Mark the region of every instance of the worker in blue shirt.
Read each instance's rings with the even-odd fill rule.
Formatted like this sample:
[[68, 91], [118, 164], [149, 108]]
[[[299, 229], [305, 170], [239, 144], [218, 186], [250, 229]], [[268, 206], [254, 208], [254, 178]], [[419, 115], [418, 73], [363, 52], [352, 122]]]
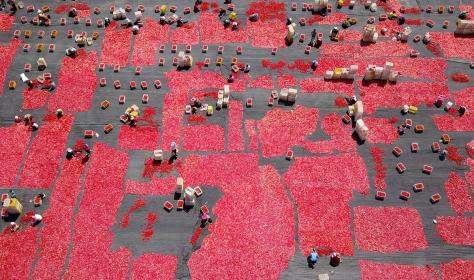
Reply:
[[309, 257], [310, 261], [311, 268], [314, 269], [314, 265], [316, 264], [319, 257], [319, 256], [316, 251], [317, 250], [313, 248], [311, 253]]

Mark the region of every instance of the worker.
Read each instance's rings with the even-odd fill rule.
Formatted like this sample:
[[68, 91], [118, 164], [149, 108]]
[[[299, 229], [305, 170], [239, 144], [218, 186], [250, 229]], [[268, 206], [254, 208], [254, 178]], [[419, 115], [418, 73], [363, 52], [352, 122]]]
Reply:
[[50, 92], [52, 92], [56, 87], [56, 86], [54, 82], [51, 78], [47, 78], [43, 83], [42, 89], [47, 90]]
[[39, 224], [39, 222], [40, 224], [43, 218], [41, 215], [36, 213], [36, 215], [35, 213], [32, 217], [32, 226], [35, 226]]
[[33, 121], [32, 115], [30, 114], [25, 114], [23, 118], [23, 119], [25, 123], [25, 125], [32, 125]]
[[228, 80], [227, 78], [228, 83], [233, 83], [234, 82], [234, 78], [232, 74], [229, 74]]
[[254, 13], [250, 15], [248, 19], [250, 20], [248, 21], [254, 22], [258, 21], [259, 17], [259, 14], [258, 13]]
[[338, 266], [340, 264], [341, 260], [340, 254], [336, 252], [333, 252], [330, 256], [330, 265], [334, 267]]
[[243, 69], [242, 71], [245, 73], [248, 73], [250, 70], [251, 66], [247, 64], [246, 64]]
[[139, 32], [139, 26], [137, 25], [133, 25], [132, 27], [132, 31], [134, 35], [138, 34]]
[[339, 31], [337, 27], [335, 27], [331, 30], [330, 35], [330, 39], [333, 41], [338, 41], [338, 33]]
[[85, 151], [85, 156], [88, 157], [90, 157], [91, 153], [91, 151], [90, 147], [86, 144], [84, 142], [83, 149], [84, 153]]
[[69, 47], [71, 48], [66, 49], [66, 55], [70, 57], [76, 57], [77, 55], [77, 49], [73, 47]]
[[194, 13], [198, 13], [200, 10], [198, 4], [195, 4], [193, 8]]
[[171, 142], [171, 148], [172, 156], [173, 158], [177, 158], [178, 157], [177, 152], [177, 144], [175, 142]]
[[209, 215], [207, 213], [203, 213], [201, 216], [201, 227], [206, 227], [204, 226], [208, 223]]
[[286, 21], [286, 25], [290, 25], [294, 22], [293, 21], [291, 17], [287, 17]]
[[177, 22], [177, 27], [180, 27], [187, 23], [188, 21], [184, 19], [181, 17], [179, 17], [176, 22]]
[[460, 116], [463, 116], [464, 115], [466, 111], [466, 107], [464, 106], [459, 106], [459, 107], [458, 111]]
[[49, 21], [50, 17], [50, 15], [48, 15], [41, 10], [38, 10], [38, 15], [39, 25], [44, 25]]
[[8, 0], [7, 2], [10, 6], [10, 11], [13, 15], [14, 14], [16, 13], [18, 9], [17, 4], [15, 0]]
[[160, 21], [159, 19], [160, 23], [161, 24], [163, 25], [167, 23], [166, 18], [165, 16], [160, 16]]
[[69, 17], [76, 17], [78, 14], [78, 12], [76, 8], [72, 7], [69, 11], [69, 14], [68, 12]]
[[27, 84], [30, 89], [34, 87], [34, 85], [32, 81], [23, 73], [22, 74], [21, 72], [20, 77], [23, 83]]
[[222, 16], [226, 15], [226, 10], [222, 8], [220, 8], [218, 15], [219, 18], [224, 17]]
[[34, 199], [34, 206], [37, 207], [41, 206], [43, 202], [43, 200], [46, 196], [46, 194], [42, 193], [38, 194], [37, 194]]
[[20, 228], [20, 226], [14, 222], [11, 222], [10, 225], [10, 232], [13, 233], [19, 230]]
[[104, 25], [105, 27], [109, 26], [111, 22], [109, 18], [107, 17], [105, 17], [104, 20]]
[[319, 257], [319, 256], [316, 251], [317, 250], [313, 248], [311, 253], [310, 254], [309, 258], [310, 262], [310, 265], [312, 269], [314, 269], [314, 265], [316, 264]]
[[16, 192], [12, 189], [10, 189], [8, 193], [9, 195], [9, 197], [14, 198], [16, 198]]
[[309, 45], [309, 46], [314, 47], [316, 47], [317, 41], [316, 39], [317, 33], [316, 29], [313, 29], [311, 33], [311, 39]]
[[318, 63], [316, 59], [314, 60], [313, 60], [311, 64], [311, 68], [313, 71], [316, 70], [316, 69], [318, 65]]

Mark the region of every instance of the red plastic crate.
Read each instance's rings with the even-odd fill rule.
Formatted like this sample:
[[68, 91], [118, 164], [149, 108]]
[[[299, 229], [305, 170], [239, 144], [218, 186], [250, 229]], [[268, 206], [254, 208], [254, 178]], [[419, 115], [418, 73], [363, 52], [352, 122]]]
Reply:
[[1, 196], [1, 203], [3, 204], [4, 201], [8, 198], [9, 198], [9, 195], [7, 193], [3, 193]]
[[3, 219], [7, 217], [8, 215], [7, 209], [6, 208], [2, 208], [1, 213], [1, 218]]
[[435, 24], [433, 20], [429, 19], [426, 23], [427, 26], [431, 28], [434, 27]]
[[397, 157], [399, 157], [402, 153], [402, 149], [398, 147], [394, 147], [392, 151], [393, 154]]
[[406, 128], [411, 128], [412, 124], [413, 126], [413, 121], [410, 119], [406, 119], [404, 125]]
[[143, 104], [147, 104], [149, 100], [149, 95], [147, 94], [143, 94], [142, 98], [142, 102]]
[[100, 78], [100, 86], [103, 87], [106, 85], [106, 79], [104, 78]]
[[432, 11], [432, 6], [430, 5], [428, 5], [425, 10], [427, 13], [431, 13]]
[[37, 35], [38, 33], [38, 38], [43, 38], [45, 34], [45, 31], [42, 30], [38, 31]]
[[291, 6], [292, 11], [296, 11], [297, 9], [297, 3], [293, 2], [292, 1]]
[[286, 153], [286, 158], [285, 156], [286, 160], [290, 160], [292, 159], [294, 154], [292, 150], [288, 150]]
[[97, 22], [97, 27], [99, 27], [99, 28], [104, 26], [104, 21], [102, 19], [98, 19]]
[[111, 14], [115, 11], [115, 6], [113, 5], [111, 5], [109, 10]]
[[236, 57], [232, 57], [231, 60], [231, 65], [236, 65], [238, 61]]
[[275, 47], [271, 49], [271, 51], [272, 55], [276, 55], [276, 54], [278, 50], [279, 49]]
[[31, 64], [27, 63], [26, 65], [25, 63], [24, 70], [26, 72], [30, 72], [31, 70], [31, 66], [32, 68]]
[[67, 33], [67, 38], [72, 38], [74, 35], [74, 31], [72, 30], [68, 30]]
[[65, 25], [67, 21], [66, 18], [60, 18], [60, 25], [64, 26]]
[[195, 194], [197, 197], [201, 196], [203, 193], [202, 189], [198, 186], [194, 188]]
[[138, 11], [139, 11], [143, 13], [145, 11], [145, 7], [142, 5], [138, 5], [138, 9], [137, 7]]
[[32, 31], [30, 30], [25, 30], [24, 35], [25, 38], [30, 38], [32, 34]]
[[121, 115], [120, 117], [120, 121], [125, 124], [128, 122], [128, 118], [124, 115]]
[[171, 51], [172, 53], [176, 53], [177, 51], [177, 45], [172, 45], [171, 47]]
[[28, 21], [26, 16], [22, 16], [20, 19], [22, 24], [24, 24]]
[[444, 21], [443, 24], [444, 25], [441, 27], [446, 28], [449, 26], [449, 21]]
[[379, 21], [385, 21], [387, 19], [387, 15], [385, 14], [381, 14], [379, 17]]
[[299, 38], [299, 42], [303, 43], [305, 39], [305, 34], [300, 34]]
[[114, 65], [114, 72], [119, 72], [120, 70], [120, 65]]
[[232, 11], [234, 11], [235, 7], [235, 4], [232, 3], [227, 5], [227, 10]]
[[165, 50], [165, 45], [160, 45], [159, 50], [160, 53], [163, 53]]
[[419, 42], [421, 39], [421, 35], [415, 35], [413, 39], [414, 42]]
[[177, 11], [177, 7], [173, 5], [170, 7], [170, 12], [173, 13], [175, 13]]
[[237, 54], [240, 55], [243, 53], [243, 47], [241, 46], [237, 46], [236, 51]]
[[140, 85], [142, 89], [142, 90], [146, 90], [148, 87], [148, 83], [146, 81], [142, 81], [141, 80]]
[[342, 118], [342, 121], [347, 124], [349, 124], [351, 122], [351, 118], [350, 116], [346, 114], [346, 116], [345, 114]]
[[137, 86], [136, 81], [130, 81], [129, 86], [130, 84], [130, 89], [132, 90], [136, 89]]
[[277, 99], [278, 98], [278, 94], [276, 90], [274, 90], [271, 92], [271, 96], [273, 99]]
[[177, 210], [183, 210], [184, 206], [184, 200], [178, 200], [177, 203]]
[[104, 71], [105, 67], [105, 63], [99, 63], [99, 71], [102, 71], [100, 72]]
[[142, 71], [142, 67], [141, 66], [137, 66], [135, 69], [135, 75], [140, 75]]
[[119, 80], [115, 80], [114, 83], [115, 90], [116, 89], [120, 89], [121, 88], [121, 84]]
[[21, 30], [15, 30], [13, 34], [13, 35], [15, 38], [19, 38], [21, 34]]
[[248, 108], [252, 107], [253, 103], [253, 99], [251, 98], [247, 98], [246, 101], [246, 107]]
[[433, 167], [428, 165], [424, 165], [423, 168], [423, 173], [430, 174], [431, 174], [432, 170], [433, 172]]
[[268, 106], [273, 106], [274, 104], [274, 100], [271, 96], [269, 99], [268, 97], [268, 104], [267, 102]]
[[411, 196], [411, 194], [407, 191], [401, 191], [400, 194], [400, 198], [403, 200], [408, 200]]
[[223, 54], [224, 48], [224, 46], [218, 46], [218, 50], [217, 48], [218, 52], [218, 54]]
[[306, 20], [303, 16], [303, 18], [300, 18], [299, 22], [300, 26], [305, 26], [306, 24]]
[[419, 144], [415, 142], [411, 144], [411, 150], [413, 153], [417, 153], [419, 150]]
[[210, 62], [210, 58], [205, 58], [204, 61], [204, 66], [207, 67], [209, 66]]
[[92, 130], [85, 130], [84, 133], [84, 137], [87, 138], [92, 138], [94, 133], [93, 132]]
[[125, 7], [125, 11], [128, 12], [132, 11], [132, 6], [130, 5], [126, 5]]
[[32, 20], [32, 24], [34, 25], [38, 25], [39, 21], [38, 17], [34, 17]]
[[190, 7], [186, 7], [183, 9], [183, 13], [185, 14], [189, 14], [191, 11]]
[[74, 16], [73, 23], [75, 24], [79, 24], [80, 22], [80, 18], [76, 16], [75, 18]]
[[375, 22], [375, 18], [373, 17], [369, 17], [367, 21], [368, 24], [374, 24]]
[[386, 193], [382, 191], [377, 191], [375, 197], [377, 200], [384, 200], [386, 196]]
[[433, 142], [431, 146], [431, 148], [434, 153], [438, 153], [440, 150], [440, 146], [438, 142]]
[[113, 125], [109, 123], [110, 124], [106, 124], [104, 127], [104, 129], [103, 129], [105, 134], [106, 134], [110, 133], [113, 129]]
[[160, 66], [164, 66], [165, 62], [165, 59], [163, 58], [159, 58], [159, 64]]
[[156, 89], [160, 89], [161, 87], [161, 81], [159, 80], [155, 80], [154, 83]]
[[119, 98], [119, 104], [124, 104], [126, 100], [126, 99], [125, 95], [120, 95]]
[[448, 7], [448, 11], [449, 13], [453, 13], [455, 9], [455, 7], [451, 5], [451, 6]]
[[24, 44], [23, 46], [23, 50], [24, 52], [28, 52], [30, 48], [30, 44]]
[[441, 197], [442, 196], [438, 193], [434, 194], [430, 197], [431, 204], [432, 203], [438, 203], [440, 201]]
[[216, 65], [219, 66], [221, 66], [223, 62], [223, 58], [222, 57], [218, 57], [216, 61]]
[[417, 183], [413, 185], [413, 189], [415, 192], [419, 192], [423, 190], [424, 188], [424, 184], [422, 183]]
[[43, 78], [46, 79], [51, 79], [52, 78], [52, 74], [48, 72], [44, 73], [43, 74]]
[[55, 45], [54, 44], [50, 44], [48, 48], [49, 50], [49, 52], [54, 52], [55, 50]]
[[172, 60], [172, 64], [173, 66], [177, 66], [178, 64], [178, 58], [176, 57], [175, 56]]
[[402, 173], [406, 171], [406, 166], [402, 163], [397, 163], [396, 168], [399, 173]]
[[192, 46], [190, 45], [186, 45], [185, 52], [187, 53], [191, 53], [192, 49]]
[[99, 14], [101, 13], [101, 9], [99, 7], [95, 7], [94, 10], [94, 14], [98, 15]]
[[302, 11], [306, 11], [308, 8], [308, 4], [307, 3], [303, 3], [302, 6]]
[[171, 202], [167, 201], [164, 203], [164, 207], [167, 211], [171, 211], [173, 208], [173, 204]]
[[160, 13], [161, 11], [161, 6], [159, 5], [155, 5], [154, 8], [155, 13]]
[[206, 205], [202, 205], [204, 206], [201, 206], [200, 211], [204, 214], [208, 214], [209, 212], [209, 210], [207, 206]]
[[310, 54], [311, 48], [310, 46], [306, 46], [305, 49], [305, 54]]
[[202, 53], [207, 53], [208, 49], [208, 45], [203, 45], [202, 48]]
[[35, 7], [32, 5], [28, 5], [27, 8], [27, 12], [30, 13], [35, 11]]

